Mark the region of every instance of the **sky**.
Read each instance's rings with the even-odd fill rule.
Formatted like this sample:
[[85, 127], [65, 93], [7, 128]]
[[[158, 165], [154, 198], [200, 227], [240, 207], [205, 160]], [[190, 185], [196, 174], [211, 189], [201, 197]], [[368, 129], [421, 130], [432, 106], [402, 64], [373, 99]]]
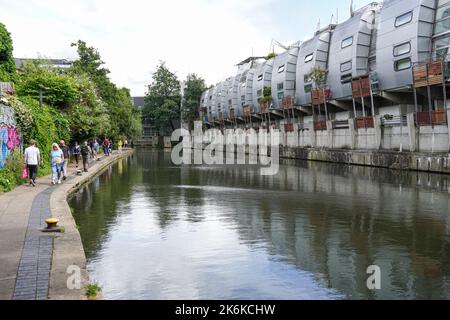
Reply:
[[[319, 23], [323, 26], [329, 24], [333, 15], [341, 22], [349, 17], [351, 0], [157, 0], [129, 0], [125, 1], [105, 0], [0, 0], [0, 22], [4, 23], [12, 35], [14, 46], [14, 56], [18, 58], [34, 58], [38, 57], [76, 59], [76, 53], [71, 43], [81, 40], [98, 49], [106, 66], [111, 72], [110, 77], [118, 86], [130, 88], [132, 96], [144, 95], [152, 79], [152, 74], [160, 61], [165, 61], [167, 66], [182, 80], [190, 73], [195, 73], [206, 80], [207, 85], [213, 85], [232, 75], [236, 69], [236, 64], [250, 56], [266, 56], [271, 50], [272, 38], [286, 45], [312, 37]], [[359, 8], [371, 2], [370, 0], [354, 0], [355, 6]]]

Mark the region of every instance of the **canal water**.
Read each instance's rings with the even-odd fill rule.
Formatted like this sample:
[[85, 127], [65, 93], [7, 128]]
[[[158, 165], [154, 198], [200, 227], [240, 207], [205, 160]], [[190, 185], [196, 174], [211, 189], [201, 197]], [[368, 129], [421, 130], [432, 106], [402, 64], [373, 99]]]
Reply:
[[[384, 299], [450, 299], [450, 181], [448, 176], [339, 165], [290, 161], [283, 164], [277, 176], [260, 176], [259, 168], [250, 166], [173, 166], [168, 152], [138, 151], [135, 155], [112, 166], [72, 197], [70, 204], [80, 232], [87, 257], [90, 279], [102, 286], [104, 299]], [[369, 290], [367, 268], [373, 265], [380, 267], [381, 290]]]

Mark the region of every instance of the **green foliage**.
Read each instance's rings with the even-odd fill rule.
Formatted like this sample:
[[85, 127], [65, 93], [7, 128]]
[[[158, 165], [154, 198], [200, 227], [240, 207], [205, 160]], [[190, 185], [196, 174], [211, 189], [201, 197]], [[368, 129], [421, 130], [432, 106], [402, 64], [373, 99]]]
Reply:
[[148, 88], [148, 93], [145, 99], [144, 116], [149, 117], [156, 125], [160, 129], [166, 128], [172, 125], [171, 120], [180, 119], [180, 107], [181, 101], [180, 84], [175, 74], [173, 73], [166, 67], [164, 62], [161, 62], [153, 76], [153, 81]]
[[87, 285], [86, 290], [86, 296], [91, 299], [98, 297], [98, 296], [102, 290], [101, 286], [100, 285], [96, 283], [92, 283], [92, 284]]
[[194, 121], [199, 118], [198, 108], [199, 110], [199, 103], [201, 99], [202, 94], [206, 89], [205, 81], [201, 78], [194, 74], [188, 74], [187, 78], [184, 91], [183, 104], [183, 120], [187, 122], [190, 129], [194, 129], [193, 128]]
[[14, 82], [16, 77], [15, 68], [15, 63], [13, 57], [13, 45], [10, 33], [9, 33], [4, 24], [0, 23], [0, 82]]
[[17, 186], [23, 184], [23, 179], [21, 178], [22, 174], [23, 166], [23, 156], [19, 150], [14, 150], [8, 158], [7, 158], [5, 166], [0, 172], [0, 192], [6, 192], [10, 191]]
[[271, 54], [270, 52], [266, 58], [268, 60], [274, 59], [277, 55], [275, 52], [271, 52]]
[[44, 104], [41, 112], [39, 102], [29, 97], [22, 97], [21, 101], [26, 104], [32, 113], [33, 119], [34, 119], [32, 128], [25, 136], [25, 143], [30, 139], [36, 139], [37, 145], [41, 152], [41, 162], [39, 174], [44, 175], [50, 173], [50, 154], [52, 143], [58, 143], [62, 137], [70, 136], [69, 128], [57, 128], [54, 109], [49, 106]]
[[325, 87], [328, 71], [324, 69], [319, 66], [316, 66], [312, 68], [309, 73], [308, 76], [312, 79], [316, 86], [316, 88], [323, 88], [324, 85]]
[[17, 97], [9, 95], [2, 99], [2, 103], [10, 107], [14, 110], [16, 123], [22, 133], [25, 134], [29, 133], [33, 125], [34, 121], [32, 113], [28, 107], [20, 101]]
[[268, 102], [271, 102], [273, 98], [271, 92], [271, 88], [267, 86], [264, 86], [263, 91], [263, 97], [258, 100], [258, 101], [260, 104]]
[[38, 100], [41, 92], [43, 93], [43, 102], [60, 109], [66, 108], [74, 104], [79, 98], [79, 93], [77, 90], [76, 84], [73, 78], [48, 65], [38, 63], [27, 63], [17, 85], [17, 90], [19, 95], [33, 97]]
[[104, 117], [100, 119], [101, 123], [104, 127], [97, 131], [101, 134], [109, 135], [115, 138], [119, 136], [124, 135], [134, 139], [142, 133], [141, 116], [135, 109], [128, 89], [123, 88], [119, 89], [108, 79], [109, 70], [103, 67], [104, 63], [97, 49], [88, 46], [85, 42], [81, 40], [71, 45], [77, 47], [79, 59], [74, 62], [70, 72], [79, 76], [87, 76], [94, 84], [101, 100], [104, 106], [104, 111], [109, 118]]

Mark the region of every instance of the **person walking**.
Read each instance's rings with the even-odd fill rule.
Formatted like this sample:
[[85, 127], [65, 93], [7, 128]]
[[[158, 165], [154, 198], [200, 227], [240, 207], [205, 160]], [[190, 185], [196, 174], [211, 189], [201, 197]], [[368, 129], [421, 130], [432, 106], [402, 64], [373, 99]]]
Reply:
[[62, 151], [64, 156], [63, 171], [63, 179], [64, 181], [67, 179], [68, 173], [68, 168], [69, 162], [71, 155], [70, 148], [66, 145], [64, 140], [61, 140], [60, 143], [60, 148]]
[[109, 156], [109, 147], [110, 143], [108, 139], [108, 138], [105, 137], [104, 142], [103, 140], [103, 145], [102, 145], [104, 153], [105, 156]]
[[100, 148], [99, 144], [97, 140], [95, 140], [93, 146], [93, 150], [94, 160], [98, 161], [100, 160], [98, 156], [99, 152], [99, 148]]
[[84, 172], [88, 172], [89, 158], [91, 153], [91, 149], [89, 146], [88, 142], [86, 141], [82, 147], [81, 149], [81, 153], [82, 157], [83, 165]]
[[122, 149], [123, 143], [121, 139], [120, 139], [118, 143], [118, 148], [119, 154], [122, 154]]
[[36, 141], [34, 140], [30, 140], [30, 146], [25, 150], [24, 159], [24, 165], [26, 165], [27, 166], [28, 174], [30, 180], [30, 184], [34, 187], [36, 186], [36, 180], [38, 172], [38, 166], [41, 160], [40, 155], [40, 151], [36, 146]]
[[51, 161], [52, 175], [52, 185], [55, 185], [56, 183], [61, 184], [62, 174], [64, 162], [64, 156], [63, 151], [59, 148], [58, 144], [54, 143], [52, 146], [52, 150], [50, 154]]
[[78, 168], [80, 159], [81, 149], [77, 141], [76, 143], [75, 141], [75, 145], [73, 149], [73, 152], [72, 152], [74, 156], [76, 163], [76, 168]]

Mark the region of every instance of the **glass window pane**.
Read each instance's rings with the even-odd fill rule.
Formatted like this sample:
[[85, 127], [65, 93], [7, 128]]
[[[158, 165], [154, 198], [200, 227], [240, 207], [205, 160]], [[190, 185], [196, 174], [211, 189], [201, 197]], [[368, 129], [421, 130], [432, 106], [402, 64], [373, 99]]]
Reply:
[[347, 38], [342, 41], [341, 48], [345, 48], [351, 46], [353, 43], [353, 36], [352, 36], [348, 38]]
[[307, 63], [313, 60], [313, 53], [310, 54], [305, 57], [305, 58], [304, 62]]
[[436, 17], [436, 21], [438, 21], [444, 19], [448, 17], [450, 17], [450, 3], [448, 3], [443, 6], [437, 9]]
[[399, 27], [409, 23], [412, 21], [413, 16], [413, 12], [411, 11], [396, 18], [395, 23], [395, 27]]
[[342, 63], [340, 68], [341, 72], [346, 72], [352, 69], [352, 61], [347, 61], [349, 62]]
[[450, 30], [450, 18], [448, 18], [436, 23], [435, 32], [435, 34], [439, 34], [447, 31]]
[[408, 58], [404, 59], [398, 60], [394, 62], [394, 67], [395, 71], [400, 71], [408, 69], [412, 67], [412, 62], [410, 58]]
[[263, 79], [263, 75], [262, 74], [258, 76], [258, 81], [262, 81]]
[[406, 54], [411, 52], [411, 46], [410, 42], [406, 43], [403, 44], [399, 45], [398, 45], [394, 47], [394, 55], [395, 57]]
[[280, 91], [284, 89], [284, 84], [282, 83], [278, 83], [277, 86], [277, 90]]
[[283, 65], [278, 68], [278, 73], [281, 73], [285, 71], [285, 65]]

